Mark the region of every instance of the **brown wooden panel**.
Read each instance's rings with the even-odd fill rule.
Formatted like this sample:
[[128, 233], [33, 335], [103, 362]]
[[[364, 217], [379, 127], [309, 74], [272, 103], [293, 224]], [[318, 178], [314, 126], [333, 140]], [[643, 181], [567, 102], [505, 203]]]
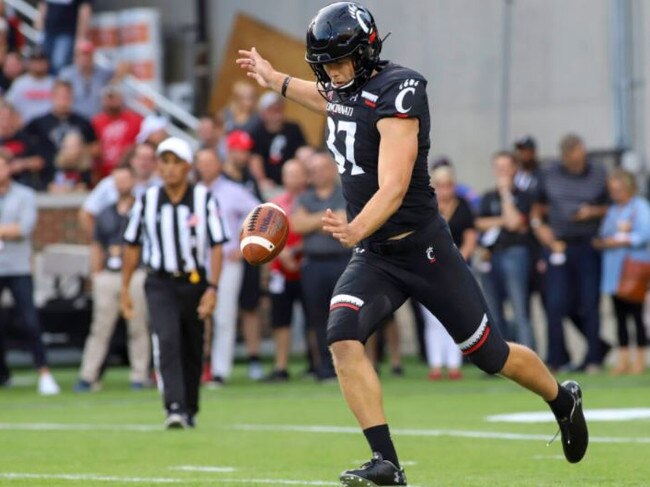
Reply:
[[[235, 60], [238, 56], [237, 51], [241, 49], [249, 49], [254, 46], [278, 71], [289, 73], [293, 76], [305, 79], [315, 79], [314, 74], [304, 60], [305, 49], [304, 40], [293, 37], [245, 14], [239, 13], [234, 21], [223, 61], [219, 69], [212, 92], [210, 104], [210, 111], [215, 112], [223, 108], [227, 103], [230, 96], [232, 84], [238, 80], [250, 80], [257, 86], [260, 93], [264, 91], [236, 65]], [[309, 110], [296, 103], [289, 101], [287, 105], [287, 118], [300, 124], [309, 143], [316, 146], [321, 146], [323, 139], [325, 117]]]

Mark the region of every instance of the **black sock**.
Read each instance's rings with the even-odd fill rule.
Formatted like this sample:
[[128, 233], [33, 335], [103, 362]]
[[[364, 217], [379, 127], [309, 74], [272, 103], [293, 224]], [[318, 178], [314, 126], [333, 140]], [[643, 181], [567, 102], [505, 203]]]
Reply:
[[558, 394], [556, 398], [548, 402], [550, 407], [557, 419], [561, 419], [569, 416], [574, 405], [574, 399], [570, 392], [558, 383]]
[[399, 464], [396, 451], [391, 438], [389, 428], [387, 424], [385, 424], [362, 430], [367, 440], [372, 451], [380, 453], [384, 459], [389, 461], [399, 468]]

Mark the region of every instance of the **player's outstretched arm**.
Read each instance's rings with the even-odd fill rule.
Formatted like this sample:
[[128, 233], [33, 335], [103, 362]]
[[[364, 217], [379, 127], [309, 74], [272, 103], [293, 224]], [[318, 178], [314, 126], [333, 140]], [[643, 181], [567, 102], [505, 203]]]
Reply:
[[[275, 70], [271, 64], [258, 53], [254, 46], [250, 51], [246, 50], [239, 50], [240, 57], [235, 61], [239, 66], [247, 71], [247, 75], [257, 81], [260, 86], [281, 93], [285, 80], [289, 75]], [[306, 107], [314, 111], [321, 112], [325, 111], [326, 107], [326, 102], [319, 92], [317, 86], [316, 82], [291, 77], [286, 88], [286, 97], [301, 104]]]

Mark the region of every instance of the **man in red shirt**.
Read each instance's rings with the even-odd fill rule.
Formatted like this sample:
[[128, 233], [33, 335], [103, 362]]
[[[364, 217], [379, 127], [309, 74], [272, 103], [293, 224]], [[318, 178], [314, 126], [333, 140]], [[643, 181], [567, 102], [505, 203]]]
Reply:
[[100, 162], [98, 171], [100, 178], [107, 176], [119, 164], [124, 153], [134, 144], [142, 122], [141, 116], [125, 108], [121, 89], [116, 85], [108, 85], [102, 91], [102, 111], [92, 119], [92, 124], [100, 144]]
[[[291, 332], [290, 328], [295, 301], [303, 303], [300, 276], [300, 270], [302, 254], [302, 237], [290, 228], [284, 249], [271, 264], [269, 287], [272, 307], [271, 320], [276, 348], [276, 353], [274, 370], [266, 377], [265, 381], [280, 382], [288, 380], [289, 376], [287, 368], [291, 342]], [[271, 200], [285, 211], [288, 216], [292, 214], [295, 198], [307, 188], [307, 175], [306, 170], [302, 163], [295, 159], [291, 159], [285, 163], [282, 169], [282, 182], [286, 192]]]

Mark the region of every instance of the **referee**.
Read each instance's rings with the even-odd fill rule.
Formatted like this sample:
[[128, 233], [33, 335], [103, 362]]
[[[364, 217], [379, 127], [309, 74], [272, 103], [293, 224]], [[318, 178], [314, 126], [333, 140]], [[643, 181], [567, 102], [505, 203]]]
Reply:
[[[159, 385], [162, 390], [167, 417], [165, 424], [167, 428], [194, 427], [194, 417], [198, 411], [200, 378], [202, 368], [204, 319], [212, 314], [215, 307], [217, 286], [222, 264], [222, 243], [228, 240], [227, 231], [220, 217], [217, 204], [205, 187], [189, 185], [188, 176], [193, 158], [189, 145], [181, 139], [172, 137], [163, 141], [158, 147], [159, 169], [164, 185], [149, 188], [134, 207], [123, 238], [127, 244], [124, 252], [121, 299], [124, 317], [128, 319], [134, 311], [128, 290], [133, 273], [140, 264], [141, 250], [143, 263], [147, 270], [145, 290], [150, 317], [154, 355], [159, 374]], [[210, 262], [212, 283], [206, 280], [206, 262]]]

